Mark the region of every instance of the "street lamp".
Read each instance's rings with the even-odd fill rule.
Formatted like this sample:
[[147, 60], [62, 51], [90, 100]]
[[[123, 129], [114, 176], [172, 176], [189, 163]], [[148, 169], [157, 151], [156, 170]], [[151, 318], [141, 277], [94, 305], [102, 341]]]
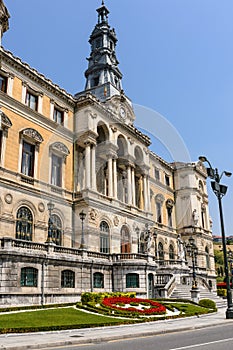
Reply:
[[84, 213], [83, 209], [79, 214], [80, 219], [82, 224], [82, 228], [81, 243], [80, 248], [82, 249], [86, 249], [84, 235], [84, 222], [86, 215], [86, 213]]
[[139, 238], [140, 230], [138, 226], [135, 228], [135, 229], [137, 237], [137, 253], [140, 253], [140, 238], [139, 240], [140, 236]]
[[189, 242], [186, 246], [186, 249], [187, 253], [191, 256], [192, 260], [192, 274], [193, 278], [192, 283], [192, 290], [197, 288], [196, 272], [195, 268], [197, 265], [197, 261], [198, 249], [196, 245], [193, 237], [191, 237], [189, 238]]
[[226, 280], [227, 294], [227, 303], [226, 318], [228, 319], [232, 319], [233, 317], [233, 312], [232, 295], [230, 287], [229, 274], [227, 254], [225, 233], [224, 224], [222, 204], [222, 197], [226, 194], [227, 190], [227, 186], [220, 184], [220, 181], [223, 175], [229, 177], [233, 174], [227, 171], [223, 171], [221, 175], [220, 176], [217, 168], [214, 169], [211, 165], [211, 164], [205, 156], [200, 156], [199, 159], [202, 162], [207, 162], [209, 166], [210, 167], [206, 169], [208, 177], [209, 177], [215, 181], [211, 181], [211, 186], [216, 196], [217, 196], [219, 208], [220, 220], [222, 239], [223, 250], [224, 260], [224, 267]]
[[233, 278], [232, 274], [232, 270], [233, 256], [233, 252], [230, 250], [228, 250], [227, 255], [230, 268], [230, 274], [231, 278], [230, 279], [230, 283], [231, 287], [233, 287], [232, 284], [233, 280], [232, 276]]
[[153, 233], [154, 242], [155, 246], [155, 258], [157, 261], [157, 238], [158, 234], [156, 228], [154, 228]]
[[48, 232], [47, 243], [51, 243], [53, 240], [52, 234], [53, 230], [53, 229], [52, 212], [55, 206], [51, 201], [47, 203], [47, 206], [49, 213], [48, 228]]

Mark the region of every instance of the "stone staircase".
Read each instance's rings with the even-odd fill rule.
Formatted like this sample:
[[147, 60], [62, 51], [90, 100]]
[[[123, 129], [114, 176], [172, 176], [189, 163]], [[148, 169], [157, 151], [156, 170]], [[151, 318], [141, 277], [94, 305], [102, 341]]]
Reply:
[[[224, 299], [218, 296], [216, 292], [211, 292], [206, 288], [203, 286], [199, 286], [200, 294], [200, 299], [207, 299], [205, 298], [215, 301], [217, 308], [220, 308], [227, 307], [227, 303], [226, 299]], [[191, 287], [190, 285], [178, 284], [177, 284], [175, 288], [172, 293], [171, 292], [170, 298], [187, 299], [191, 299], [191, 295], [190, 291]]]

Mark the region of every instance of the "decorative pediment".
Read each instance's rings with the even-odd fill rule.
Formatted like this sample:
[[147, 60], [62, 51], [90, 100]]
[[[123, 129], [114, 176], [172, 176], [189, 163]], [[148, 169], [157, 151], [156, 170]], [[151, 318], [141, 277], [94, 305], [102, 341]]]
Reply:
[[0, 121], [1, 129], [7, 129], [11, 127], [12, 126], [12, 122], [10, 120], [4, 112], [0, 110]]
[[119, 120], [120, 122], [128, 124], [133, 124], [133, 123], [135, 119], [135, 115], [133, 109], [129, 100], [124, 95], [120, 96], [116, 95], [110, 99], [106, 101], [106, 106], [110, 112], [114, 114]]
[[40, 133], [36, 130], [32, 128], [27, 128], [21, 131], [21, 135], [24, 137], [30, 138], [32, 140], [36, 143], [39, 144], [43, 142], [44, 140]]
[[70, 153], [70, 152], [67, 146], [61, 142], [56, 142], [54, 143], [50, 146], [50, 150], [54, 152], [58, 153], [64, 157], [67, 157]]

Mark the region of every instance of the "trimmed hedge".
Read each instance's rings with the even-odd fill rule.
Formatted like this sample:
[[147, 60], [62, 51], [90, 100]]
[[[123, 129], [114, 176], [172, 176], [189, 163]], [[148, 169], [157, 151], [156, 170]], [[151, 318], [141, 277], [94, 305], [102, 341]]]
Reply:
[[206, 308], [214, 310], [217, 310], [216, 305], [216, 304], [213, 300], [209, 299], [202, 299], [199, 301], [199, 305]]
[[84, 304], [91, 302], [97, 303], [97, 304], [102, 302], [102, 300], [106, 297], [124, 297], [135, 298], [136, 296], [136, 292], [130, 292], [126, 293], [120, 292], [114, 292], [110, 293], [106, 292], [102, 293], [86, 292], [81, 294], [81, 303]]

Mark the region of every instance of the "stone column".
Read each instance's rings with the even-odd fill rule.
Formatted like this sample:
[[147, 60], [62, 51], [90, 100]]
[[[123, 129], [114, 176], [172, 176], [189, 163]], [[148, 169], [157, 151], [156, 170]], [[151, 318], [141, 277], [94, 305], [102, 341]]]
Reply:
[[146, 175], [143, 175], [143, 191], [144, 207], [144, 211], [148, 211], [148, 200], [147, 196], [148, 196], [147, 184], [147, 180]]
[[150, 213], [151, 209], [151, 205], [150, 192], [150, 187], [149, 176], [147, 176], [147, 198], [148, 210]]
[[127, 178], [128, 182], [127, 195], [128, 196], [127, 200], [128, 204], [132, 204], [132, 178], [131, 167], [132, 166], [128, 165], [127, 170]]
[[93, 144], [91, 150], [91, 180], [92, 189], [95, 191], [96, 191], [96, 146], [97, 145]]
[[143, 182], [142, 175], [140, 175], [139, 182], [138, 186], [139, 184], [139, 208], [143, 210], [144, 206], [143, 189]]
[[132, 187], [132, 205], [134, 206], [136, 205], [135, 196], [135, 170], [133, 166], [131, 171], [132, 181], [131, 179]]
[[114, 157], [113, 162], [113, 197], [117, 199], [117, 161]]
[[86, 143], [85, 154], [85, 165], [86, 181], [86, 189], [89, 189], [90, 187], [90, 174], [91, 176], [90, 172], [91, 168], [90, 170], [90, 152], [91, 150], [90, 145], [91, 147], [90, 143]]
[[109, 156], [108, 161], [108, 196], [111, 197], [113, 196], [113, 180], [112, 182], [113, 178], [112, 165], [112, 158], [113, 157]]

